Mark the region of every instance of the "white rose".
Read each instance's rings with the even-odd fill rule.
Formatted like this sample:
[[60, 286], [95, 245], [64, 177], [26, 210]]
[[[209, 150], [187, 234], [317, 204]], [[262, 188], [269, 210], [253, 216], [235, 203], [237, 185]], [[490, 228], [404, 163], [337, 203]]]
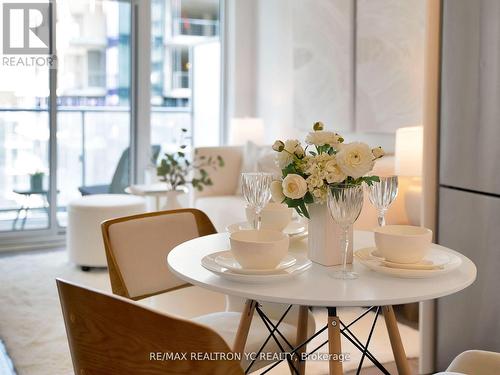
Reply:
[[316, 131], [322, 131], [324, 128], [324, 124], [320, 121], [313, 123], [313, 130]]
[[295, 149], [294, 154], [299, 157], [299, 158], [304, 156], [304, 150], [302, 146], [300, 145], [298, 145]]
[[272, 147], [273, 150], [277, 152], [282, 152], [284, 148], [284, 143], [282, 141], [278, 140], [276, 141], [275, 141]]
[[299, 175], [295, 174], [290, 174], [285, 177], [282, 183], [283, 193], [286, 197], [293, 199], [299, 199], [303, 198], [307, 191], [307, 184], [305, 179]]
[[326, 179], [329, 184], [336, 183], [338, 183], [344, 181], [347, 177], [337, 165], [335, 165], [332, 170], [330, 170], [326, 176]]
[[312, 193], [312, 194], [314, 197], [316, 202], [319, 203], [323, 203], [326, 201], [327, 197], [327, 192], [326, 188], [316, 188]]
[[325, 166], [325, 170], [328, 172], [336, 172], [337, 168], [338, 170], [337, 164], [335, 159], [332, 159], [327, 162], [326, 162]]
[[377, 159], [383, 157], [385, 154], [385, 152], [382, 147], [379, 146], [379, 147], [372, 149], [372, 153], [375, 158]]
[[298, 140], [288, 140], [284, 142], [284, 147], [283, 151], [278, 154], [276, 159], [279, 167], [283, 169], [287, 166], [294, 161], [294, 155], [298, 148], [302, 149]]
[[339, 144], [340, 136], [333, 132], [325, 131], [316, 131], [314, 132], [310, 132], [306, 137], [306, 143], [312, 145], [318, 146], [322, 146], [327, 144], [333, 147]]
[[315, 188], [320, 187], [323, 185], [323, 179], [317, 174], [311, 174], [306, 180], [308, 186], [308, 190], [311, 191]]
[[283, 190], [281, 181], [274, 180], [271, 184], [270, 188], [273, 201], [279, 203], [283, 202], [285, 198], [284, 193], [283, 195]]
[[358, 142], [347, 144], [345, 144], [336, 155], [337, 164], [343, 173], [354, 178], [360, 178], [373, 169], [374, 164], [372, 151], [367, 144]]

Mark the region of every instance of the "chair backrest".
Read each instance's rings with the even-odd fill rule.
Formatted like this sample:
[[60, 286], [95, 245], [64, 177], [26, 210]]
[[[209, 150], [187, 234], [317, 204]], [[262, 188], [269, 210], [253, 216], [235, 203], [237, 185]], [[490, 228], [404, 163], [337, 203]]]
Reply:
[[[128, 146], [123, 152], [120, 158], [115, 171], [113, 175], [111, 183], [109, 189], [109, 193], [114, 194], [123, 194], [126, 188], [131, 184], [130, 177], [130, 149]], [[161, 149], [161, 145], [151, 145], [151, 161], [155, 166], [159, 154]]]
[[[159, 313], [122, 298], [86, 288], [58, 279], [56, 280], [75, 374], [139, 375], [189, 374], [244, 374], [237, 360], [193, 360], [191, 354], [204, 353], [215, 358], [222, 358], [221, 354], [229, 358], [236, 358], [222, 338], [215, 332], [208, 328], [189, 321], [176, 318]], [[187, 360], [181, 359], [182, 353], [186, 353]]]
[[185, 284], [170, 272], [167, 265], [167, 255], [176, 246], [181, 243], [198, 237], [216, 233], [215, 229], [209, 218], [202, 211], [195, 209], [181, 209], [177, 210], [164, 211], [141, 214], [108, 220], [102, 223], [102, 229], [112, 290], [116, 294], [136, 300], [177, 288]]
[[452, 362], [446, 371], [461, 374], [485, 375], [496, 374], [500, 373], [500, 353], [478, 350], [468, 350], [458, 355]]

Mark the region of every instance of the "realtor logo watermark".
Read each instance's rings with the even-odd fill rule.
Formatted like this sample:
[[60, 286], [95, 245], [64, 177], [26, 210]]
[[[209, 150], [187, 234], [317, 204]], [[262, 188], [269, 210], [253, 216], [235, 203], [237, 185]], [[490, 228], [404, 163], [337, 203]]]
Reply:
[[3, 23], [2, 27], [3, 37], [3, 49], [2, 66], [27, 67], [55, 67], [57, 60], [56, 56], [50, 54], [50, 24], [52, 12], [52, 2], [45, 3], [3, 3]]

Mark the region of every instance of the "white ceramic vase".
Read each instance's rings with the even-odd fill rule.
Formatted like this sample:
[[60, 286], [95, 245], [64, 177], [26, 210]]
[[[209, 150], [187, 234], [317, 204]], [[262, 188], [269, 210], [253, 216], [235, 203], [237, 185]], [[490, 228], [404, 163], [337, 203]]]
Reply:
[[166, 202], [163, 208], [165, 210], [173, 210], [182, 208], [182, 206], [179, 200], [179, 196], [183, 194], [185, 194], [185, 192], [181, 190], [168, 190], [166, 193]]
[[[307, 206], [310, 217], [308, 228], [308, 258], [314, 262], [326, 266], [342, 265], [343, 261], [343, 247], [341, 241], [343, 231], [341, 227], [335, 223], [329, 212], [327, 205], [314, 203]], [[349, 229], [349, 245], [347, 263], [352, 263], [353, 259], [353, 231], [352, 226]]]

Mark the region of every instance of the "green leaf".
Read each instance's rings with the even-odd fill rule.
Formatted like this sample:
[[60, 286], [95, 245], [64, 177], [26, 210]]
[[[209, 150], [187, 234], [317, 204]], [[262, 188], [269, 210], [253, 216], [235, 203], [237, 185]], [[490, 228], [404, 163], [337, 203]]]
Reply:
[[303, 199], [306, 204], [312, 204], [314, 202], [314, 198], [312, 194], [309, 192], [307, 192], [304, 197]]
[[309, 214], [306, 206], [304, 202], [305, 201], [301, 201], [300, 208], [303, 214], [306, 218], [309, 218]]
[[302, 201], [302, 199], [292, 199], [288, 198], [287, 203], [288, 207], [293, 207], [291, 208], [299, 207], [301, 205]]

